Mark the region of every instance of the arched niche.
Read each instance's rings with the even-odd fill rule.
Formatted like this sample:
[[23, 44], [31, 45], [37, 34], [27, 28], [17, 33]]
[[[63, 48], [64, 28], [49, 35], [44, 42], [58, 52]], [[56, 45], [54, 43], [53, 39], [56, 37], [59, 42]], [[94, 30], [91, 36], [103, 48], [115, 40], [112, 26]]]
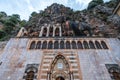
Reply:
[[108, 48], [107, 44], [103, 41], [101, 41], [101, 46], [102, 44], [103, 49], [108, 49]]
[[43, 30], [42, 36], [45, 37], [47, 36], [47, 30], [46, 26]]
[[96, 48], [98, 49], [102, 49], [101, 44], [97, 41], [95, 41]]
[[36, 42], [34, 41], [32, 41], [30, 45], [30, 48], [28, 49], [35, 49], [36, 45]]
[[110, 74], [112, 79], [116, 80], [120, 80], [120, 69], [119, 69], [116, 67], [112, 67], [108, 70]]
[[53, 35], [53, 27], [50, 27], [49, 30], [49, 36], [52, 37]]
[[50, 67], [50, 72], [48, 74], [48, 80], [55, 80], [60, 77], [64, 78], [66, 80], [72, 80], [71, 77], [72, 79], [72, 75], [70, 70], [70, 66], [67, 60], [62, 54], [58, 54], [54, 59], [51, 64]]
[[55, 31], [55, 36], [61, 36], [59, 35], [60, 31], [59, 28], [56, 28]]
[[26, 69], [25, 74], [26, 72], [25, 80], [32, 80], [36, 79], [37, 75], [36, 74], [38, 70], [36, 67], [30, 67]]

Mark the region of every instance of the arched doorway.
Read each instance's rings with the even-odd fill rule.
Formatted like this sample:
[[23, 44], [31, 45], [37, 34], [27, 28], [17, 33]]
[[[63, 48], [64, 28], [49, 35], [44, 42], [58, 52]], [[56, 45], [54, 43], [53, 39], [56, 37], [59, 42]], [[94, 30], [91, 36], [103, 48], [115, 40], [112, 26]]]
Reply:
[[66, 80], [61, 76], [60, 76], [55, 79], [57, 80]]
[[54, 59], [51, 64], [50, 66], [50, 70], [47, 75], [47, 80], [73, 80], [73, 74], [70, 70], [70, 66], [66, 58], [64, 58], [66, 57], [60, 54], [58, 54]]

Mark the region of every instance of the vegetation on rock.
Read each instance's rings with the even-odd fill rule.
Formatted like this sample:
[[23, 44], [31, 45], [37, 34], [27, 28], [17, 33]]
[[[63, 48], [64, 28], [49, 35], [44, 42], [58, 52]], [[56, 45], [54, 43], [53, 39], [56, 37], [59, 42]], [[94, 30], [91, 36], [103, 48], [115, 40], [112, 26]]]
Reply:
[[[112, 37], [108, 35], [110, 34], [114, 34], [114, 37], [117, 37], [117, 35], [120, 35], [120, 16], [112, 14], [113, 10], [114, 9], [116, 5], [118, 0], [112, 0], [108, 2], [104, 3], [103, 0], [92, 0], [89, 4], [87, 9], [80, 11], [73, 11], [73, 9], [66, 7], [63, 5], [55, 3], [48, 7], [43, 11], [41, 10], [38, 14], [37, 12], [33, 12], [30, 16], [30, 17], [28, 21], [25, 20], [21, 20], [19, 15], [18, 14], [14, 14], [10, 16], [9, 16], [4, 12], [0, 12], [0, 40], [7, 40], [11, 37], [13, 37], [17, 34], [18, 30], [22, 27], [25, 27], [27, 30], [29, 35], [30, 34], [33, 32], [39, 32], [41, 27], [45, 24], [51, 24], [51, 25], [56, 23], [60, 23], [61, 24], [65, 22], [67, 18], [78, 23], [78, 27], [81, 27], [81, 22], [82, 23], [83, 23], [90, 26], [92, 30], [93, 36], [110, 37]], [[85, 26], [83, 25], [82, 25], [83, 28]]]

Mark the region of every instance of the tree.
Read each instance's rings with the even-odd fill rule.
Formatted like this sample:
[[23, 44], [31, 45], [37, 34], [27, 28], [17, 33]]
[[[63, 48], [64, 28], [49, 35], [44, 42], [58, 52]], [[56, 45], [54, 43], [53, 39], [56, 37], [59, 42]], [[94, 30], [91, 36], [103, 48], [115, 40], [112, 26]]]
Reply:
[[103, 0], [93, 0], [89, 3], [88, 8], [88, 10], [93, 8], [98, 5], [104, 3]]
[[27, 22], [26, 20], [22, 20], [20, 23], [21, 27], [22, 27], [26, 26]]
[[0, 12], [0, 19], [3, 17], [7, 17], [7, 14], [4, 12]]
[[37, 16], [38, 13], [36, 12], [32, 12], [31, 15], [31, 17]]

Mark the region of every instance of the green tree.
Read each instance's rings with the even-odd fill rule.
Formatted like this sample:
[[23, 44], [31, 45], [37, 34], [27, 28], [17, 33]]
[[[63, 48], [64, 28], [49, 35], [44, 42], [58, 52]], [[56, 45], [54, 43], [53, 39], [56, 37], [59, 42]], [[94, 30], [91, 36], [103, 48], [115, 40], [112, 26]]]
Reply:
[[36, 12], [32, 12], [31, 15], [31, 17], [37, 16], [39, 14]]
[[4, 12], [0, 12], [0, 19], [3, 17], [7, 17], [7, 14]]
[[22, 20], [20, 23], [21, 27], [23, 27], [27, 25], [27, 21], [26, 20]]
[[100, 4], [104, 3], [103, 0], [92, 0], [89, 4], [87, 9], [91, 9]]

